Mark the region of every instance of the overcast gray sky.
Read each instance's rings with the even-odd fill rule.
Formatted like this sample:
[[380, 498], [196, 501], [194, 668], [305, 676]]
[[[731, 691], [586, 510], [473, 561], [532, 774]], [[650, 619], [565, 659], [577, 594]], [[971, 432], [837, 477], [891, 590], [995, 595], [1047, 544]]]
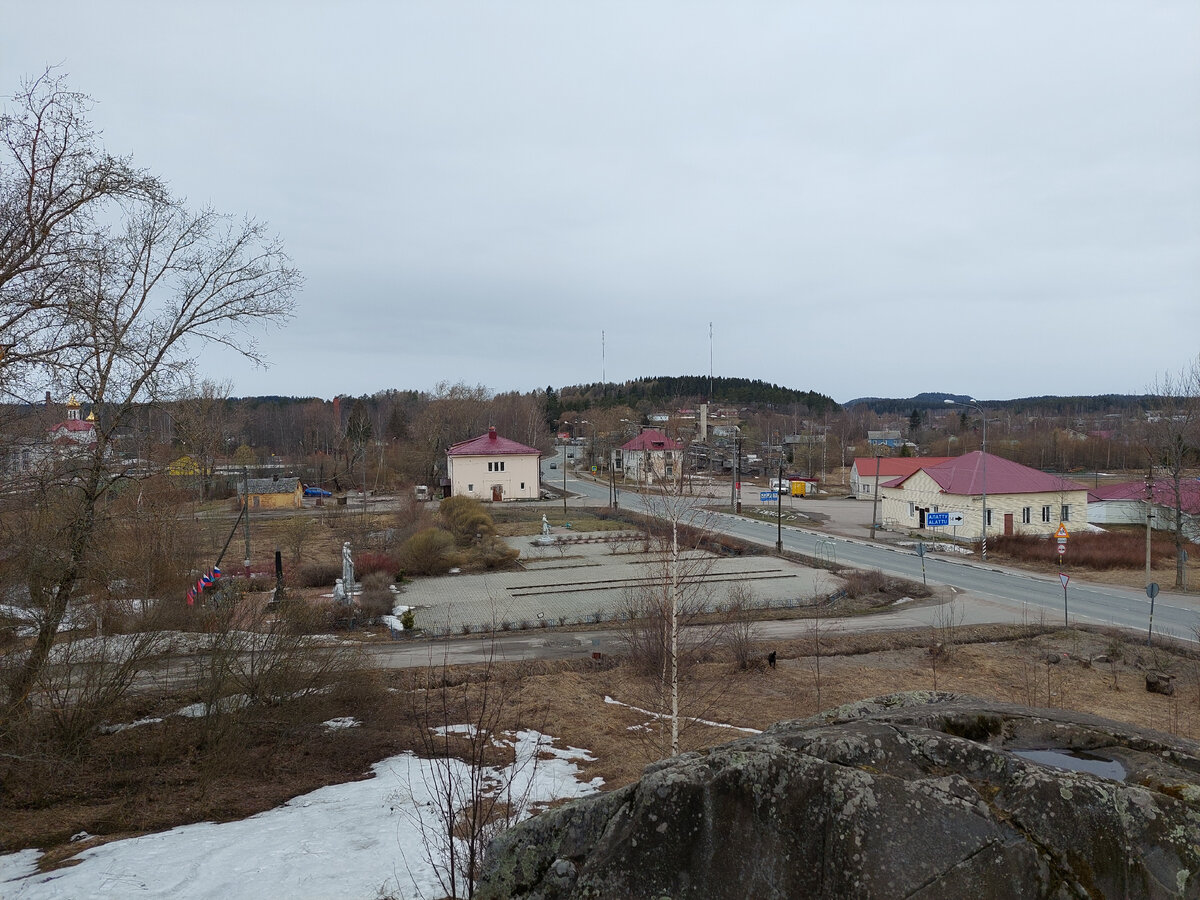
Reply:
[[280, 0], [8, 3], [0, 36], [0, 94], [54, 63], [98, 103], [93, 115], [111, 150], [130, 153], [195, 202], [269, 221], [306, 277], [294, 321], [260, 341], [273, 365], [258, 370], [213, 350], [200, 359], [204, 374], [234, 380], [234, 393], [333, 396], [462, 381], [498, 391], [710, 371], [716, 375], [755, 378], [846, 399], [946, 390], [992, 399], [1041, 394], [1137, 393], [1200, 353], [1200, 3], [1187, 2], [897, 2], [311, 3]]

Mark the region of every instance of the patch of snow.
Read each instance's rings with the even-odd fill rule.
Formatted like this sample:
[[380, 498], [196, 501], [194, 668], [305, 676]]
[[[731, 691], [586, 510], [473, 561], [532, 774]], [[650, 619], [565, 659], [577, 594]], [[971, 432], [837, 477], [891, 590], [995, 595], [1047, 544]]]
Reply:
[[[77, 865], [46, 873], [37, 872], [37, 849], [0, 856], [0, 893], [8, 900], [66, 900], [70, 898], [143, 898], [259, 900], [263, 897], [314, 897], [439, 896], [443, 893], [421, 840], [421, 828], [438, 828], [437, 783], [429, 765], [441, 764], [461, 786], [469, 778], [469, 768], [458, 760], [430, 761], [406, 753], [373, 765], [373, 778], [319, 789], [272, 810], [236, 822], [186, 825], [165, 832], [106, 843], [79, 853]], [[517, 761], [498, 776], [512, 781], [513, 794], [538, 804], [595, 793], [601, 781], [581, 782], [574, 751], [554, 749], [549, 737], [527, 730], [510, 737]]]
[[336, 730], [361, 726], [361, 722], [357, 718], [350, 716], [346, 716], [328, 720], [322, 723], [323, 727], [330, 730]]
[[160, 717], [146, 717], [130, 723], [124, 723], [113, 725], [102, 725], [97, 730], [102, 734], [111, 734], [145, 725], [161, 723], [164, 720]]

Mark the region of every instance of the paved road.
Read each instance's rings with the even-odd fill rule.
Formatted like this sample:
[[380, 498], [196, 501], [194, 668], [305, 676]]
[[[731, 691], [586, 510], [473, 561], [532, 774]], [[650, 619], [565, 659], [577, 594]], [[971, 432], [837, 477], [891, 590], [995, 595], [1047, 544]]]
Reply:
[[[958, 560], [949, 554], [930, 553], [925, 556], [925, 577], [930, 584], [951, 586], [961, 591], [974, 621], [977, 612], [985, 610], [997, 621], [1020, 619], [1032, 621], [1062, 622], [1067, 615], [1071, 621], [1118, 626], [1145, 633], [1149, 623], [1150, 603], [1142, 590], [1086, 583], [1073, 578], [1068, 582], [1064, 614], [1064, 590], [1057, 575], [1046, 577], [977, 561]], [[922, 580], [922, 561], [913, 549], [836, 536], [791, 525], [782, 526], [783, 548], [855, 567], [870, 568], [915, 580]], [[1187, 595], [1171, 593], [1164, 588], [1154, 604], [1154, 633], [1195, 642], [1200, 621], [1200, 600]], [[776, 522], [758, 521], [719, 512], [707, 516], [706, 527], [774, 548], [778, 534]], [[569, 477], [568, 488], [592, 502], [607, 500], [607, 486]], [[621, 492], [621, 506], [654, 515], [653, 500], [629, 491]]]

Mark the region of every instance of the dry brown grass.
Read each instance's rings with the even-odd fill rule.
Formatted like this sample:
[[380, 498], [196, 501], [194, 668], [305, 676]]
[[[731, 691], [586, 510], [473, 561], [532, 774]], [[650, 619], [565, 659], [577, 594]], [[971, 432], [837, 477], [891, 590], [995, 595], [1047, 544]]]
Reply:
[[[406, 700], [444, 673], [419, 669], [390, 672], [284, 709], [266, 708], [242, 722], [235, 752], [211, 759], [191, 723], [180, 719], [97, 738], [86, 756], [5, 761], [0, 772], [0, 849], [66, 846], [69, 836], [82, 830], [108, 838], [206, 819], [221, 820], [246, 816], [322, 785], [363, 777], [372, 762], [420, 745]], [[1035, 629], [1012, 626], [960, 627], [953, 650], [936, 657], [937, 688], [1001, 701], [1074, 709], [1200, 739], [1200, 654], [1157, 650], [1095, 630]], [[681, 732], [682, 750], [701, 749], [745, 736], [738, 728], [763, 729], [780, 720], [806, 717], [840, 704], [885, 693], [933, 687], [935, 673], [928, 629], [885, 633], [827, 633], [821, 637], [821, 701], [818, 707], [811, 639], [756, 645], [748, 669], [740, 669], [732, 658], [714, 658], [689, 667], [683, 683], [684, 713], [720, 724], [686, 723]], [[606, 696], [636, 706], [654, 705], [658, 686], [615, 659], [506, 663], [493, 670], [517, 689], [512, 723], [541, 728], [563, 744], [589, 749], [597, 759], [584, 765], [584, 778], [602, 777], [609, 790], [637, 779], [645, 766], [664, 755], [664, 728], [647, 713], [605, 701]], [[1177, 675], [1177, 695], [1167, 698], [1144, 691], [1144, 670], [1165, 669]], [[362, 727], [328, 732], [318, 723], [345, 714], [360, 718]], [[457, 667], [443, 674], [454, 683], [481, 678], [481, 667]], [[128, 711], [130, 718], [153, 714], [183, 700], [177, 697]], [[764, 665], [769, 650], [778, 652], [777, 669]]]

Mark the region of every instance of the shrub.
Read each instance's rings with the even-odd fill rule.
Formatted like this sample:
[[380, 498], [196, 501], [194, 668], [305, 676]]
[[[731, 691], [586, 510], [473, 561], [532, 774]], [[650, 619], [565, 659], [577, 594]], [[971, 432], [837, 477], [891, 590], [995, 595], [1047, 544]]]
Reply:
[[486, 569], [502, 569], [511, 567], [519, 557], [520, 551], [510, 547], [501, 539], [494, 536], [489, 536], [473, 551], [472, 558]]
[[342, 576], [342, 569], [340, 564], [326, 563], [311, 563], [301, 567], [296, 571], [295, 580], [299, 587], [332, 587], [337, 579]]
[[358, 607], [365, 618], [374, 619], [391, 613], [394, 605], [394, 600], [388, 575], [382, 572], [374, 572], [362, 578], [362, 588], [357, 598]]
[[377, 573], [385, 573], [389, 578], [398, 568], [397, 562], [388, 554], [376, 551], [364, 551], [356, 555], [354, 562], [355, 574], [356, 579], [363, 580], [368, 576]]
[[445, 531], [437, 528], [427, 528], [415, 534], [406, 541], [401, 550], [401, 558], [405, 571], [417, 574], [430, 575], [445, 574], [456, 562], [453, 537]]
[[439, 515], [459, 546], [468, 546], [474, 541], [477, 535], [485, 537], [495, 535], [495, 527], [492, 518], [479, 502], [471, 498], [463, 496], [455, 496], [442, 501], [439, 510]]

